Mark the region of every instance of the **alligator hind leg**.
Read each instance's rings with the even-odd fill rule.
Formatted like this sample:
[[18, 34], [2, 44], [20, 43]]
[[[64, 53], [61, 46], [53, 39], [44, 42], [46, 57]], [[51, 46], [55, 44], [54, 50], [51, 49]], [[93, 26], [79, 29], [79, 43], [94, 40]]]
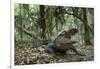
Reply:
[[81, 56], [85, 56], [85, 54], [82, 54], [78, 52], [76, 48], [72, 45], [71, 44], [70, 49], [71, 49], [77, 54]]

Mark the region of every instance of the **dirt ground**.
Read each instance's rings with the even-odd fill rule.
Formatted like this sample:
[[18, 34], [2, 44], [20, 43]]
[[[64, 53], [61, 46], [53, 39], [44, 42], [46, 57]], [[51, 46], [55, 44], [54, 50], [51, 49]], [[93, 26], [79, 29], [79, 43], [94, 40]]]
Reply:
[[94, 59], [94, 50], [93, 46], [89, 45], [91, 46], [81, 46], [77, 47], [79, 46], [76, 47], [78, 51], [79, 52], [85, 54], [85, 56], [80, 56], [78, 55], [74, 52], [70, 50], [66, 51], [66, 54], [65, 55], [57, 54], [52, 53], [54, 54], [52, 54], [46, 53], [44, 48], [40, 47], [42, 46], [35, 48], [30, 47], [32, 46], [21, 46], [23, 47], [19, 46], [16, 46], [15, 49], [15, 62], [14, 60], [16, 66], [17, 65], [22, 65], [37, 64], [41, 64], [56, 63], [60, 63], [75, 62], [89, 61], [93, 61]]

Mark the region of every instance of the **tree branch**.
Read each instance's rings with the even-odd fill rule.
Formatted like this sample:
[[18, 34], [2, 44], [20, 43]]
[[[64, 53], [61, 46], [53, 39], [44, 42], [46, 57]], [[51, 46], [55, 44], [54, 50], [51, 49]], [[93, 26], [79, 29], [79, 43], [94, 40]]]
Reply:
[[71, 13], [70, 13], [66, 11], [65, 13], [69, 15], [72, 15], [77, 18], [83, 22], [83, 19], [78, 15]]
[[[29, 31], [28, 31], [24, 28], [22, 28], [22, 30], [23, 32], [31, 37], [33, 37], [33, 34]], [[16, 25], [16, 27], [20, 29], [22, 27], [20, 25]], [[38, 38], [36, 37], [34, 36], [34, 38]]]

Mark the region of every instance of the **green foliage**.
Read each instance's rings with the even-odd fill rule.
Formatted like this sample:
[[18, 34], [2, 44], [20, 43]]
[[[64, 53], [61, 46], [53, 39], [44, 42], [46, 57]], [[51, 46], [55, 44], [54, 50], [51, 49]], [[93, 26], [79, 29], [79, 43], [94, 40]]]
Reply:
[[[44, 33], [46, 38], [44, 39], [48, 39], [53, 40], [58, 34], [59, 33], [63, 31], [63, 30], [67, 30], [72, 28], [75, 27], [73, 28], [78, 28], [79, 32], [78, 36], [77, 35], [76, 39], [78, 38], [79, 43], [83, 43], [84, 39], [83, 37], [86, 32], [84, 29], [84, 22], [85, 22], [83, 18], [84, 18], [83, 16], [84, 14], [82, 10], [85, 8], [77, 7], [71, 7], [55, 6], [49, 6], [45, 5], [44, 8], [44, 15], [43, 17], [45, 21], [45, 24], [41, 23], [40, 25], [40, 20], [43, 18], [40, 18], [40, 6], [38, 5], [20, 4], [15, 4], [14, 7], [15, 24], [15, 28], [16, 32], [15, 31], [16, 40], [20, 40], [20, 38], [23, 38], [23, 40], [30, 40], [37, 39], [41, 39], [42, 28], [40, 28], [41, 24], [45, 26], [46, 24], [45, 31]], [[94, 31], [94, 9], [92, 8], [87, 8], [86, 12], [87, 12], [86, 16], [87, 20], [86, 24], [88, 30], [89, 28], [89, 31], [87, 31], [88, 34], [86, 38], [89, 36], [90, 36], [93, 41]], [[24, 37], [19, 37], [22, 36]], [[79, 36], [79, 38], [77, 37]]]

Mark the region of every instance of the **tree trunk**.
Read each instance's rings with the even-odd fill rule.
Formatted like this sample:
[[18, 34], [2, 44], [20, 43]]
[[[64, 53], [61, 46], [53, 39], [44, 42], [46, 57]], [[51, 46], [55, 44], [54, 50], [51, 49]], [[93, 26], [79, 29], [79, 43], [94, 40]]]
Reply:
[[84, 31], [84, 37], [85, 45], [90, 45], [91, 43], [90, 39], [91, 41], [90, 37], [88, 25], [87, 17], [87, 13], [86, 8], [81, 9], [83, 10], [83, 19]]
[[41, 38], [44, 38], [42, 39], [46, 38], [45, 33], [46, 28], [45, 17], [45, 6], [41, 5], [40, 6], [40, 20], [39, 24], [41, 31], [42, 29], [41, 34]]
[[22, 13], [22, 9], [23, 9], [22, 5], [20, 3], [20, 17], [21, 15], [20, 23], [21, 27], [20, 30], [20, 34], [21, 42], [23, 39], [23, 33], [22, 29], [23, 25]]

